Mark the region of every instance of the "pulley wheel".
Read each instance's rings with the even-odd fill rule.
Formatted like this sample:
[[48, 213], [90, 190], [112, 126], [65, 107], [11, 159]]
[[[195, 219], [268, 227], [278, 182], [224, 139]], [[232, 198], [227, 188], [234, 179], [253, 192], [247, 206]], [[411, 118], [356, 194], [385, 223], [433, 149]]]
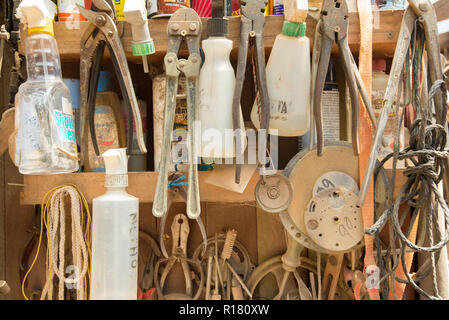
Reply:
[[286, 209], [290, 204], [292, 200], [293, 196], [293, 189], [291, 184], [288, 178], [281, 174], [273, 174], [260, 179], [255, 187], [255, 198], [259, 206], [264, 210], [268, 212], [274, 213], [278, 213]]

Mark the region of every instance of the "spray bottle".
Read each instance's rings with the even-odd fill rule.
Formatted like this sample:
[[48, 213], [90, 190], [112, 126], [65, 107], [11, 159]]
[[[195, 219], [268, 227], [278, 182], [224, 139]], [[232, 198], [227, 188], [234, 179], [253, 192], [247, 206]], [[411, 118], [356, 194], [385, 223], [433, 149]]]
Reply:
[[[270, 99], [270, 120], [269, 133], [281, 136], [299, 136], [304, 134], [309, 130], [310, 124], [310, 114], [309, 99], [307, 98], [310, 94], [310, 50], [309, 39], [305, 36], [306, 30], [306, 24], [288, 21], [284, 21], [282, 34], [277, 35], [266, 67], [267, 83], [267, 88]], [[260, 126], [258, 97], [257, 97], [251, 112], [251, 121], [258, 130]]]
[[[224, 10], [224, 0], [212, 0], [212, 18], [207, 20], [207, 32], [208, 38], [202, 41], [202, 45], [205, 55], [205, 62], [200, 72], [199, 85], [199, 118], [201, 122], [201, 155], [205, 163], [212, 163], [211, 158], [231, 158], [235, 157], [234, 148], [232, 110], [232, 102], [235, 83], [235, 75], [229, 57], [232, 47], [232, 40], [226, 38], [228, 31], [228, 19], [223, 18]], [[244, 128], [242, 114], [241, 117], [241, 127]]]
[[124, 13], [125, 21], [131, 24], [132, 30], [132, 52], [134, 56], [141, 56], [143, 62], [144, 72], [147, 73], [149, 72], [148, 66], [147, 55], [155, 54], [155, 48], [154, 43], [150, 35], [148, 24], [148, 15], [145, 0], [135, 0], [133, 1], [126, 1], [124, 5]]
[[138, 262], [139, 199], [128, 194], [125, 190], [128, 185], [127, 164], [128, 158], [125, 147], [119, 149], [110, 149], [102, 154], [106, 168], [105, 185], [107, 191], [104, 195], [94, 198], [92, 204], [93, 211], [92, 218], [92, 256], [90, 300], [137, 300]]
[[69, 90], [61, 78], [61, 67], [57, 44], [54, 38], [53, 21], [57, 11], [54, 3], [48, 0], [23, 0], [17, 10], [17, 15], [21, 22], [28, 25], [28, 36], [25, 41], [28, 80], [20, 86], [16, 99], [16, 127], [18, 131], [16, 141], [15, 163], [19, 165], [19, 171], [23, 174], [39, 174], [70, 173], [78, 170], [78, 162], [74, 118]]

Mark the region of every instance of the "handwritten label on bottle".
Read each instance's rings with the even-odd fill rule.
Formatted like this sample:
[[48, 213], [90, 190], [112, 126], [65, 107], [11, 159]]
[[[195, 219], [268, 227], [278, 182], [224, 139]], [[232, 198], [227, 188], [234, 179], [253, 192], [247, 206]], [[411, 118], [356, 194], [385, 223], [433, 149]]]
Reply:
[[129, 215], [130, 221], [130, 230], [129, 228], [130, 236], [130, 246], [129, 250], [130, 258], [130, 264], [132, 269], [136, 269], [138, 265], [138, 214], [136, 213], [132, 213]]

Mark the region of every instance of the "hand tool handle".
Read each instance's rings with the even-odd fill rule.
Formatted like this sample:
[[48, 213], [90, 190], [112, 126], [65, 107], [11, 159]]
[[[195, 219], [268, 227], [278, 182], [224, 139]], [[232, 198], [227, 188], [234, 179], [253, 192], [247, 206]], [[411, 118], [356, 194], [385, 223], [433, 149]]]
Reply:
[[197, 219], [201, 212], [199, 193], [198, 172], [198, 154], [197, 150], [198, 140], [197, 136], [198, 130], [195, 122], [198, 118], [198, 78], [201, 60], [200, 54], [195, 53], [191, 53], [188, 60], [186, 62], [182, 72], [186, 75], [187, 85], [186, 91], [187, 95], [187, 110], [188, 132], [188, 155], [189, 163], [187, 203], [186, 212], [190, 219]]
[[359, 118], [359, 100], [356, 81], [354, 73], [354, 67], [351, 58], [351, 53], [348, 44], [348, 39], [346, 35], [343, 39], [339, 39], [338, 44], [339, 49], [343, 63], [343, 68], [346, 80], [349, 90], [351, 101], [352, 122], [351, 126], [352, 132], [352, 144], [355, 156], [359, 154], [358, 124]]
[[318, 66], [320, 60], [320, 56], [322, 45], [322, 37], [320, 31], [322, 27], [322, 22], [323, 21], [319, 20], [316, 25], [314, 37], [312, 57], [311, 80], [310, 101], [310, 115], [311, 113], [310, 122], [310, 126], [309, 143], [308, 150], [312, 152], [314, 144], [315, 129], [314, 120], [315, 122], [314, 115], [314, 95], [316, 83], [316, 79]]
[[178, 59], [175, 53], [168, 53], [164, 58], [166, 73], [166, 77], [164, 121], [164, 133], [162, 143], [161, 157], [159, 165], [159, 172], [153, 204], [152, 212], [155, 217], [162, 217], [167, 211], [167, 197], [168, 175], [168, 166], [170, 158], [171, 150], [170, 146], [175, 114], [176, 100], [176, 95], [178, 87], [178, 79], [180, 71], [176, 67]]
[[233, 125], [236, 138], [236, 168], [235, 183], [240, 184], [241, 164], [243, 157], [242, 137], [244, 128], [241, 128], [240, 117], [241, 109], [240, 102], [245, 76], [249, 39], [249, 35], [251, 28], [251, 21], [244, 16], [241, 17], [240, 36], [240, 44], [238, 58], [238, 62], [236, 74], [236, 79], [232, 105], [233, 121]]
[[404, 14], [400, 31], [397, 43], [387, 86], [384, 97], [383, 108], [380, 116], [378, 120], [376, 133], [371, 148], [370, 154], [361, 186], [357, 205], [362, 206], [365, 201], [366, 194], [374, 171], [377, 158], [378, 149], [381, 142], [388, 118], [390, 112], [393, 105], [394, 99], [398, 90], [399, 82], [409, 47], [414, 22], [417, 18], [410, 5], [406, 10]]
[[314, 91], [313, 108], [316, 127], [317, 143], [317, 153], [320, 157], [322, 155], [324, 142], [323, 130], [322, 117], [321, 102], [322, 92], [324, 88], [325, 80], [330, 59], [332, 44], [333, 46], [333, 41], [327, 37], [323, 35], [321, 46], [321, 52], [317, 72]]

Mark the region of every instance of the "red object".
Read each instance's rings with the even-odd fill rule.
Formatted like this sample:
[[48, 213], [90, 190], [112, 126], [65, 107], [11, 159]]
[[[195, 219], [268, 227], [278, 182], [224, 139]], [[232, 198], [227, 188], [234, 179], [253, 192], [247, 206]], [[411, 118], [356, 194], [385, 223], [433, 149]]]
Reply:
[[152, 288], [145, 292], [142, 292], [140, 288], [138, 288], [138, 296], [137, 300], [154, 300], [153, 297], [154, 291], [155, 293], [155, 288]]
[[212, 0], [191, 0], [191, 8], [195, 10], [201, 18], [202, 17], [211, 17], [212, 4]]

